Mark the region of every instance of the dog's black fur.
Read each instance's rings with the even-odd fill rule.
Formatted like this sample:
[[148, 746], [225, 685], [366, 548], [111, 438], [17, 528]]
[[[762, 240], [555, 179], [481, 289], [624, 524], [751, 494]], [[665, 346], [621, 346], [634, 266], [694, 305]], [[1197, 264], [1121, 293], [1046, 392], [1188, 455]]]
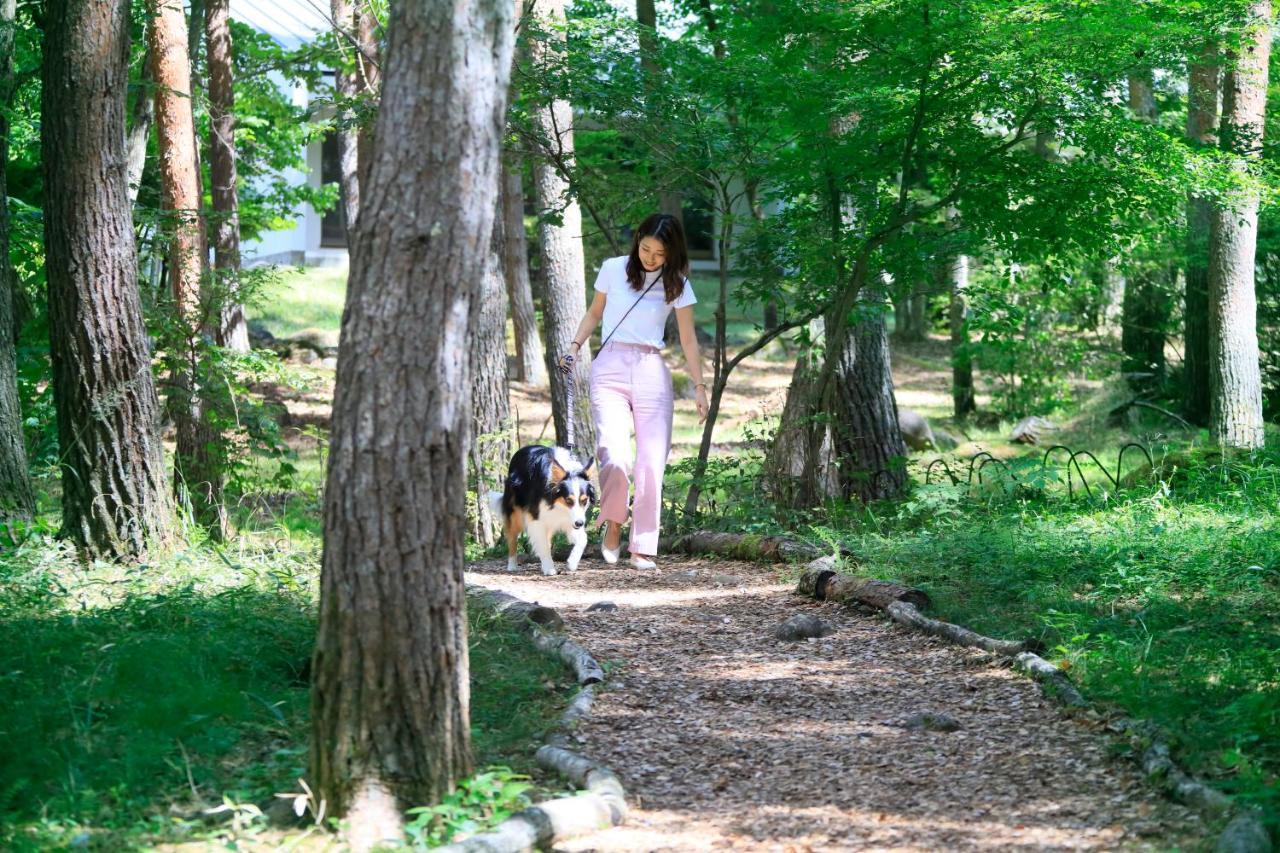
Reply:
[[552, 464], [560, 465], [555, 458], [556, 448], [539, 445], [522, 447], [513, 456], [509, 465], [509, 472], [504, 484], [502, 507], [504, 515], [510, 517], [517, 508], [527, 512], [533, 519], [537, 519], [545, 505], [570, 496], [575, 493], [575, 484], [571, 481], [576, 478], [585, 481], [585, 491], [592, 506], [596, 504], [596, 492], [588, 475], [594, 461], [592, 457], [576, 471], [565, 468], [565, 476], [559, 480], [553, 479]]
[[534, 445], [522, 448], [512, 457], [502, 493], [489, 493], [494, 514], [501, 513], [508, 547], [508, 570], [517, 570], [516, 544], [519, 533], [524, 531], [540, 561], [542, 572], [548, 576], [556, 573], [551, 554], [551, 539], [557, 533], [564, 533], [573, 545], [565, 566], [570, 573], [576, 570], [587, 542], [586, 524], [590, 509], [596, 502], [596, 491], [590, 480], [593, 459], [581, 465], [567, 449]]

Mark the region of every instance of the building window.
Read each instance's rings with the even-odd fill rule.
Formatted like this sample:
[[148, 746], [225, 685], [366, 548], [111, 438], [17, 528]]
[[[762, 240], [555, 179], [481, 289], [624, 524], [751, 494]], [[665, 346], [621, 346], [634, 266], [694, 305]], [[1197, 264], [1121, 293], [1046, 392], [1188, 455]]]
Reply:
[[706, 199], [696, 196], [686, 196], [683, 200], [683, 223], [686, 234], [688, 252], [690, 259], [712, 259], [714, 255], [714, 216]]
[[[347, 248], [347, 234], [344, 209], [340, 199], [337, 204], [322, 216], [320, 247], [329, 248]], [[339, 183], [341, 178], [337, 134], [329, 131], [324, 137], [321, 144], [321, 164], [320, 175], [322, 184]]]

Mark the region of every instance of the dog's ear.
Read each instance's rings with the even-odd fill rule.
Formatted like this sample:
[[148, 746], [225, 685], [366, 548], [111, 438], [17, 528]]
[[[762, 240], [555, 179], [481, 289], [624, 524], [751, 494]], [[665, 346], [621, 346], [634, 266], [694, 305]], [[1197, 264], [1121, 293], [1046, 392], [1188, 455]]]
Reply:
[[561, 483], [567, 477], [567, 471], [553, 458], [551, 461], [549, 471], [552, 485]]
[[593, 469], [594, 461], [594, 457], [589, 457], [582, 469], [582, 475], [589, 477]]

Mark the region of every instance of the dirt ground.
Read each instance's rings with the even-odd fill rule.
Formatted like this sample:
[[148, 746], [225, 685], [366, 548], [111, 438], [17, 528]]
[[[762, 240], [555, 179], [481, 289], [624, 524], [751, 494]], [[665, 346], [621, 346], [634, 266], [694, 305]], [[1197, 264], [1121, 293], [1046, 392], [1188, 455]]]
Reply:
[[[577, 730], [575, 748], [615, 769], [627, 788], [632, 811], [625, 825], [564, 843], [562, 851], [1109, 850], [1171, 849], [1193, 841], [1206, 831], [1192, 813], [1163, 799], [1128, 759], [1115, 756], [1108, 736], [1087, 719], [1069, 719], [1040, 695], [1038, 687], [981, 652], [958, 649], [901, 629], [880, 616], [798, 598], [768, 566], [681, 558], [664, 561], [660, 574], [586, 560], [577, 574], [542, 577], [533, 563], [512, 575], [498, 562], [474, 564], [467, 580], [560, 609], [570, 634], [603, 662], [609, 676], [591, 714]], [[831, 637], [797, 642], [778, 642], [771, 633], [780, 622], [797, 613], [814, 613], [835, 627]], [[960, 727], [952, 732], [911, 728], [912, 718], [922, 713], [948, 714]], [[600, 600], [617, 604], [615, 612], [586, 612]]]

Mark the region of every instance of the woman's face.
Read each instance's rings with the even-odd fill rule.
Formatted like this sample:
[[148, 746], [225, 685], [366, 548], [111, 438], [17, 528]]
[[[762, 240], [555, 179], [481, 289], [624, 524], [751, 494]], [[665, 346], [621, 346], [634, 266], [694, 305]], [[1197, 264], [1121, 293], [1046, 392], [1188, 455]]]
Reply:
[[646, 271], [651, 272], [661, 268], [666, 259], [666, 249], [664, 243], [651, 235], [641, 238], [638, 249], [639, 260]]

